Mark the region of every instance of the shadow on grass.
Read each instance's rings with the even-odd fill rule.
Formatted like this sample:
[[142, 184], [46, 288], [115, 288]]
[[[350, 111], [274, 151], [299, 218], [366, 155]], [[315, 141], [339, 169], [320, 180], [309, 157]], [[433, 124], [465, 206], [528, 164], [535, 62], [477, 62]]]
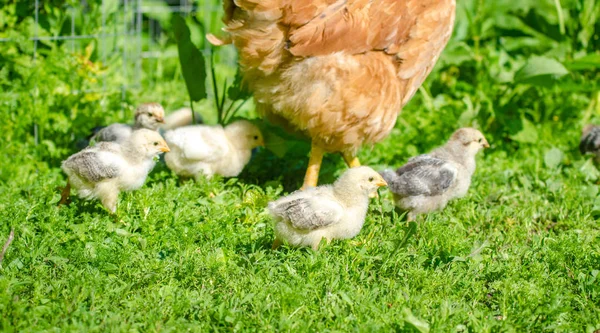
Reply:
[[[309, 151], [288, 152], [284, 157], [280, 158], [275, 155], [266, 149], [262, 150], [254, 154], [251, 160], [241, 173], [238, 178], [244, 182], [261, 186], [265, 186], [267, 183], [275, 181], [280, 183], [286, 192], [293, 192], [302, 186], [307, 166], [308, 168]], [[340, 170], [345, 170], [345, 165], [339, 154], [326, 154], [323, 159], [319, 176], [319, 184], [330, 184], [334, 182]]]
[[259, 238], [255, 240], [246, 241], [244, 242], [238, 243], [232, 248], [236, 253], [243, 254], [249, 254], [254, 253], [260, 251], [265, 251], [267, 252], [272, 251], [273, 235], [264, 235]]
[[[274, 182], [281, 184], [286, 192], [293, 192], [302, 186], [306, 169], [308, 165], [309, 151], [304, 151], [288, 152], [285, 157], [279, 158], [270, 151], [262, 148], [261, 150], [254, 152], [250, 161], [238, 176], [239, 181], [243, 183], [257, 185], [263, 187], [270, 185]], [[340, 155], [338, 154], [325, 154], [320, 172], [319, 184], [329, 184], [333, 183], [339, 174], [344, 171], [346, 167]], [[190, 181], [196, 181], [192, 178], [182, 177], [177, 177], [166, 165], [162, 156], [161, 159], [155, 166], [147, 180], [145, 186], [150, 186], [156, 183], [160, 183], [169, 178], [176, 177], [178, 186]], [[223, 182], [227, 182], [228, 178], [223, 178]]]
[[112, 216], [109, 211], [105, 209], [102, 205], [99, 200], [85, 200], [80, 198], [72, 193], [68, 200], [71, 201], [67, 204], [59, 207], [60, 210], [68, 210], [68, 214], [72, 215], [72, 217], [78, 217], [84, 214], [105, 216], [110, 217]]

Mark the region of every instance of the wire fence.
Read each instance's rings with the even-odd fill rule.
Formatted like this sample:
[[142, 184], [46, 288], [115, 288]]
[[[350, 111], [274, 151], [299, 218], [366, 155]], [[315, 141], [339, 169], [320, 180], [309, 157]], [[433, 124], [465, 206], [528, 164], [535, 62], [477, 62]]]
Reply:
[[[220, 16], [221, 8], [216, 0], [98, 0], [96, 6], [85, 0], [71, 1], [60, 9], [64, 11], [61, 15], [62, 19], [52, 22], [44, 21], [41, 14], [57, 8], [52, 3], [41, 0], [33, 0], [33, 22], [29, 40], [33, 46], [31, 53], [32, 65], [35, 65], [40, 53], [40, 46], [47, 46], [51, 44], [59, 44], [74, 53], [85, 52], [85, 48], [93, 42], [100, 62], [111, 66], [112, 71], [106, 71], [97, 85], [86, 88], [85, 93], [114, 93], [119, 90], [124, 97], [127, 91], [141, 88], [144, 64], [150, 62], [159, 62], [178, 57], [176, 48], [164, 48], [164, 41], [169, 32], [164, 30], [163, 23], [173, 14], [192, 16], [205, 27], [213, 27]], [[16, 41], [15, 37], [5, 37], [0, 31], [0, 47]], [[210, 46], [204, 43], [203, 54], [210, 55]], [[235, 57], [229, 57], [228, 65], [235, 66]]]

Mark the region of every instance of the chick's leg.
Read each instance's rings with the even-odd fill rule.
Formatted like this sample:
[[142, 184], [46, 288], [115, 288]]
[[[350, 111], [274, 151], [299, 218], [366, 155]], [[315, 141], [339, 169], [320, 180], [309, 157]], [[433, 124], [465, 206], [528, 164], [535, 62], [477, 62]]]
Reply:
[[65, 187], [63, 189], [61, 193], [61, 198], [58, 204], [58, 206], [65, 205], [63, 204], [68, 204], [70, 194], [70, 190], [71, 186], [69, 181], [67, 181], [67, 183]]
[[313, 251], [318, 251], [319, 249], [320, 242], [316, 242], [312, 244], [311, 247]]
[[275, 238], [272, 245], [272, 250], [276, 250], [277, 249], [282, 245], [282, 241], [280, 239], [276, 238]]
[[311, 147], [311, 151], [310, 155], [309, 164], [305, 176], [303, 185], [301, 189], [304, 190], [310, 187], [315, 187], [317, 186], [320, 168], [324, 152], [322, 148], [319, 147], [313, 143]]
[[321, 238], [316, 238], [311, 246], [312, 250], [317, 251], [319, 250], [321, 243], [328, 244], [332, 241], [331, 240], [329, 237], [326, 236]]
[[100, 198], [101, 202], [105, 208], [109, 210], [113, 214], [117, 213], [116, 212], [119, 190], [113, 183], [109, 182], [101, 182], [96, 185], [96, 189], [98, 197]]

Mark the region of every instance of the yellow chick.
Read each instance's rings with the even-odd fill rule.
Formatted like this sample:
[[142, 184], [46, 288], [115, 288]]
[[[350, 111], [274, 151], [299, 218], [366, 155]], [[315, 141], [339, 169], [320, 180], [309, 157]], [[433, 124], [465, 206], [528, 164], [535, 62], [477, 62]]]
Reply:
[[165, 161], [168, 167], [179, 175], [189, 177], [198, 177], [203, 175], [209, 178], [216, 174], [227, 177], [236, 177], [250, 160], [253, 148], [264, 145], [263, 137], [259, 129], [250, 122], [245, 120], [240, 120], [223, 127], [219, 125], [214, 126], [198, 125], [182, 127], [166, 132], [164, 136], [172, 152], [165, 154]]

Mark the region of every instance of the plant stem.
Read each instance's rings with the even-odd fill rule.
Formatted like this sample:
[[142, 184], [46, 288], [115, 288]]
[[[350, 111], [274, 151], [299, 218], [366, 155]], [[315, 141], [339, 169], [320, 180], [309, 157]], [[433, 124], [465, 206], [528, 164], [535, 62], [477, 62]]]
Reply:
[[562, 35], [564, 35], [566, 31], [565, 30], [565, 22], [563, 14], [562, 6], [561, 5], [560, 0], [555, 0], [555, 5], [557, 12], [559, 23], [560, 31]]
[[[228, 113], [229, 117], [228, 118], [228, 122], [232, 116], [236, 114], [239, 110], [248, 100], [249, 99], [245, 99], [230, 113]], [[233, 101], [232, 104], [233, 106]]]
[[[227, 79], [225, 79], [224, 82], [223, 87], [220, 104], [223, 117], [223, 126], [225, 123], [225, 119], [226, 115], [224, 111], [224, 106], [227, 89]], [[218, 98], [218, 95], [217, 96]]]
[[223, 112], [218, 93], [218, 89], [214, 67], [213, 54], [211, 50], [210, 59], [210, 66], [212, 81], [213, 89], [213, 93], [215, 101], [217, 108], [218, 122], [219, 124], [223, 124], [223, 116], [222, 112]]
[[194, 126], [196, 123], [195, 111], [194, 110], [193, 101], [190, 95], [190, 107], [192, 115], [192, 121]]

